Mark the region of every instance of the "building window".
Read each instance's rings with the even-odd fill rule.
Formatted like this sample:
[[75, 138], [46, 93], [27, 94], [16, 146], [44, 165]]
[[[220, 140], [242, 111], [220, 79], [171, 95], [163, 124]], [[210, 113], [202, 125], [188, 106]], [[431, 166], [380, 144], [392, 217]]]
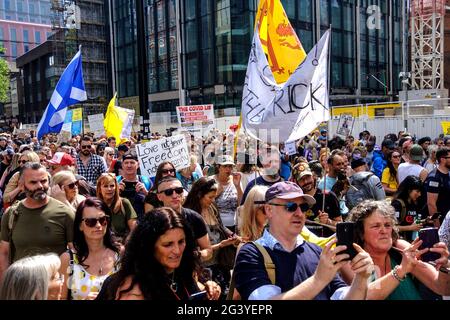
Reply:
[[35, 42], [36, 44], [40, 44], [41, 42], [41, 35], [39, 31], [35, 31]]
[[23, 31], [23, 42], [25, 43], [29, 43], [29, 31], [25, 29]]
[[11, 28], [10, 31], [10, 38], [12, 42], [16, 42], [17, 41], [17, 37], [16, 30], [15, 28]]

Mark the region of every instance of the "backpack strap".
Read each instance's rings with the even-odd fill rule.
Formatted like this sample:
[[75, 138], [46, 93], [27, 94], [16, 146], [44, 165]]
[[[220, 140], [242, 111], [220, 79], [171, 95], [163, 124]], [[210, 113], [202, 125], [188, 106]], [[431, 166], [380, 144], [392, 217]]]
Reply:
[[71, 293], [72, 284], [73, 280], [74, 268], [74, 254], [72, 250], [70, 248], [68, 251], [70, 259], [69, 260], [68, 275], [69, 277], [67, 285], [68, 292], [67, 295], [67, 300], [72, 300]]
[[22, 201], [17, 201], [17, 202], [8, 208], [6, 212], [7, 214], [9, 211], [8, 230], [8, 239], [10, 250], [9, 258], [10, 262], [10, 265], [13, 261], [13, 258], [15, 254], [15, 247], [13, 243], [12, 237], [13, 235], [13, 231], [17, 223], [20, 213], [19, 209], [18, 211], [19, 206]]
[[275, 266], [269, 254], [265, 248], [265, 247], [253, 241], [252, 243], [256, 246], [263, 256], [264, 260], [264, 264], [270, 280], [272, 284], [275, 284], [275, 270], [276, 272]]
[[397, 198], [399, 199], [396, 199], [401, 205], [400, 219], [399, 223], [401, 223], [404, 219], [406, 216], [406, 207], [405, 202], [401, 199]]

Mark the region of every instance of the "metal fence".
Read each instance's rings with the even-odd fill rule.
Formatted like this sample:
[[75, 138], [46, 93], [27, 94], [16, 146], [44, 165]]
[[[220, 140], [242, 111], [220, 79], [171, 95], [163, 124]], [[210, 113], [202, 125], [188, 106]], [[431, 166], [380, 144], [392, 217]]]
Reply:
[[450, 99], [426, 99], [424, 100], [416, 100], [405, 102], [399, 102], [372, 104], [366, 104], [342, 106], [332, 107], [332, 119], [329, 124], [329, 130], [330, 134], [336, 134], [339, 130], [342, 115], [352, 115], [354, 119], [350, 134], [357, 138], [360, 132], [367, 130], [377, 137], [377, 141], [381, 142], [386, 134], [391, 133], [397, 133], [403, 129], [419, 138], [427, 135], [433, 139], [444, 133], [442, 123], [450, 121]]

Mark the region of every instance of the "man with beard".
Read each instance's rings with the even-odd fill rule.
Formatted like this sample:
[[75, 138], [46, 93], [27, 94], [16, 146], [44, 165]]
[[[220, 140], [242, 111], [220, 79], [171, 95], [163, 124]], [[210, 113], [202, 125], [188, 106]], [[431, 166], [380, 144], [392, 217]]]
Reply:
[[[430, 172], [425, 182], [425, 188], [427, 195], [428, 215], [431, 216], [438, 212], [442, 215], [440, 220], [441, 224], [445, 216], [450, 210], [450, 179], [449, 175], [450, 167], [450, 148], [446, 147], [443, 147], [436, 152], [436, 158], [439, 166]], [[439, 222], [435, 220], [435, 226], [439, 226]]]
[[97, 181], [101, 174], [107, 172], [106, 164], [102, 157], [91, 153], [92, 149], [92, 138], [88, 136], [84, 136], [81, 141], [80, 146], [80, 151], [76, 159], [78, 174], [84, 177], [90, 185], [96, 187]]
[[19, 182], [23, 187], [27, 197], [16, 205], [10, 207], [2, 218], [1, 225], [0, 260], [0, 278], [10, 264], [26, 256], [53, 252], [59, 255], [63, 253], [67, 248], [67, 246], [72, 247], [73, 233], [74, 213], [66, 206], [62, 203], [48, 196], [47, 194], [49, 187], [49, 176], [44, 166], [39, 163], [29, 162], [23, 166]]
[[338, 179], [338, 175], [346, 177], [346, 165], [345, 160], [342, 156], [337, 154], [334, 150], [328, 159], [327, 158], [327, 163], [329, 168], [329, 172], [319, 181], [318, 188], [326, 192], [332, 191], [331, 190]]
[[316, 180], [306, 163], [299, 163], [294, 168], [292, 174], [294, 181], [298, 184], [305, 194], [312, 196], [317, 201], [305, 212], [306, 218], [306, 224], [309, 230], [318, 236], [323, 237], [329, 237], [334, 233], [330, 228], [313, 223], [313, 221], [328, 225], [335, 226], [337, 222], [342, 222], [342, 217], [340, 213], [339, 202], [336, 196], [333, 192], [328, 192], [325, 197], [325, 206], [322, 212], [323, 200], [323, 192], [315, 187], [316, 185]]
[[255, 185], [261, 185], [270, 187], [272, 185], [283, 180], [279, 173], [280, 167], [280, 154], [278, 149], [272, 146], [271, 147], [263, 148], [259, 156], [259, 160], [260, 159], [263, 166], [263, 170], [260, 176], [253, 180], [248, 183], [246, 188], [243, 194], [240, 205], [243, 205], [245, 201], [247, 195], [250, 191]]

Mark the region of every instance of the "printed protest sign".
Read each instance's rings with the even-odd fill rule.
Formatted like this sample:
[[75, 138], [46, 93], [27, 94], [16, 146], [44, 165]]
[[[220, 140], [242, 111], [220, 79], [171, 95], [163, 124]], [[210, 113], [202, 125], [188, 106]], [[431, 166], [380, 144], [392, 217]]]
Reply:
[[339, 120], [336, 133], [338, 134], [346, 137], [351, 134], [354, 122], [354, 119], [352, 115], [346, 114], [341, 114]]
[[296, 145], [296, 141], [291, 141], [293, 142], [289, 142], [285, 143], [285, 151], [287, 155], [295, 155], [297, 152]]
[[94, 132], [95, 136], [99, 136], [105, 134], [104, 125], [104, 116], [101, 112], [100, 114], [88, 115], [88, 119], [90, 130], [90, 131]]
[[189, 166], [189, 153], [185, 137], [184, 135], [177, 135], [168, 138], [156, 140], [141, 144], [136, 145], [137, 152], [141, 173], [146, 176], [152, 177], [156, 175], [157, 168], [160, 163], [164, 161], [170, 161], [175, 167], [178, 170]]
[[191, 131], [208, 131], [214, 127], [214, 109], [212, 104], [207, 105], [178, 106], [176, 106], [178, 122], [181, 130], [185, 129]]

